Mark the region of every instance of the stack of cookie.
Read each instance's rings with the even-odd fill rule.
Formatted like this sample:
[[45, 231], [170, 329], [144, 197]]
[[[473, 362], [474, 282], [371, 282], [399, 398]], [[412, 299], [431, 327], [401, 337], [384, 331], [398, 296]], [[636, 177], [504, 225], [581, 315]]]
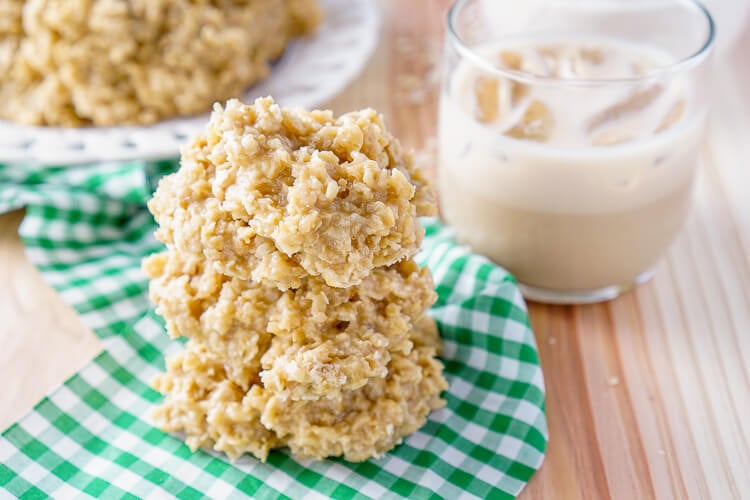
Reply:
[[150, 293], [172, 336], [189, 337], [185, 350], [167, 360], [167, 372], [155, 379], [154, 386], [167, 397], [154, 415], [159, 426], [168, 431], [183, 430], [192, 449], [209, 445], [233, 458], [248, 451], [264, 461], [271, 448], [287, 446], [299, 458], [342, 456], [355, 462], [383, 454], [424, 423], [430, 411], [443, 405], [439, 393], [446, 388], [440, 362], [435, 359], [440, 343], [435, 324], [424, 312], [436, 299], [430, 274], [412, 261], [424, 235], [416, 217], [433, 213], [436, 208], [424, 177], [372, 109], [334, 117], [331, 112], [281, 109], [268, 97], [246, 106], [234, 100], [215, 108], [206, 131], [184, 150], [179, 171], [163, 179], [149, 206], [159, 225], [156, 236], [167, 245], [167, 251], [147, 258], [143, 266], [151, 281]]

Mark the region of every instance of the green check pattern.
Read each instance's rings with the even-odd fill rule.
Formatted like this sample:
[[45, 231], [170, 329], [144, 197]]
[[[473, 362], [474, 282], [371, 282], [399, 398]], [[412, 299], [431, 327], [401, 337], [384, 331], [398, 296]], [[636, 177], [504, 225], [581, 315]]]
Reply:
[[0, 211], [27, 207], [20, 233], [30, 259], [103, 342], [104, 351], [0, 436], [0, 497], [53, 498], [225, 498], [245, 495], [255, 498], [514, 498], [542, 464], [548, 437], [544, 409], [544, 383], [524, 302], [514, 280], [507, 272], [455, 243], [450, 232], [434, 219], [423, 220], [427, 233], [419, 261], [433, 271], [439, 298], [432, 310], [445, 342], [444, 360], [449, 388], [444, 395], [448, 407], [432, 413], [426, 425], [381, 459], [352, 464], [338, 459], [316, 462], [298, 462], [283, 450], [272, 452], [266, 464], [246, 455], [232, 464], [223, 455], [207, 451], [191, 452], [178, 436], [164, 433], [151, 425], [149, 413], [162, 397], [148, 385], [153, 376], [164, 369], [164, 356], [178, 350], [181, 344], [166, 337], [162, 320], [153, 313], [146, 296], [147, 282], [140, 270], [140, 258], [161, 248], [152, 236], [155, 225], [145, 206], [157, 178], [174, 168], [174, 162], [141, 163], [135, 162], [76, 167], [0, 166]]

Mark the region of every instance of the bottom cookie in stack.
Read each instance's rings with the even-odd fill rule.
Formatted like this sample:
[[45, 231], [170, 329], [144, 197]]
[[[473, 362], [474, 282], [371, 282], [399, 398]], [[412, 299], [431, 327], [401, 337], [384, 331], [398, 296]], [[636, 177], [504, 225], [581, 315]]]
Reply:
[[184, 431], [187, 436], [186, 442], [193, 449], [208, 445], [234, 458], [249, 452], [264, 461], [272, 448], [287, 446], [296, 457], [321, 459], [331, 456], [342, 456], [349, 461], [360, 461], [379, 456], [392, 448], [424, 424], [430, 411], [444, 406], [439, 394], [448, 387], [442, 375], [442, 365], [435, 357], [439, 341], [434, 323], [426, 316], [420, 319], [409, 337], [414, 347], [407, 353], [393, 353], [387, 365], [387, 374], [383, 377], [373, 377], [360, 389], [343, 391], [331, 398], [297, 399], [266, 389], [262, 383], [253, 384], [248, 390], [228, 376], [224, 363], [209, 352], [203, 344], [190, 340], [185, 350], [168, 359], [167, 372], [155, 378], [154, 387], [165, 395], [165, 401], [153, 415], [157, 425], [168, 431]]

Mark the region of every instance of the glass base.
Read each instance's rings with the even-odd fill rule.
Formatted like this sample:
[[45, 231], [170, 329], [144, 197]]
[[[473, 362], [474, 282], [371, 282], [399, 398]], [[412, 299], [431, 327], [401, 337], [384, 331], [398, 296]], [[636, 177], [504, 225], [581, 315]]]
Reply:
[[650, 269], [639, 275], [633, 280], [624, 284], [613, 285], [591, 290], [575, 290], [569, 291], [543, 288], [519, 283], [519, 287], [525, 299], [531, 301], [550, 304], [570, 305], [573, 304], [588, 304], [602, 302], [611, 300], [634, 289], [635, 287], [648, 281], [654, 276], [654, 269]]

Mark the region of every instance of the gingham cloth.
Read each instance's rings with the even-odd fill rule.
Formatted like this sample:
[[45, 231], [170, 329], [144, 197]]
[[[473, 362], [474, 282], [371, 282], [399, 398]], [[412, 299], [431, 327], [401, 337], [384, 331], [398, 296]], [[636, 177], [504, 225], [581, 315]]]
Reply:
[[355, 464], [336, 459], [319, 462], [298, 462], [284, 450], [272, 452], [264, 464], [247, 455], [234, 463], [221, 454], [204, 451], [191, 452], [179, 437], [162, 432], [150, 424], [150, 411], [162, 398], [148, 383], [164, 366], [164, 356], [180, 348], [180, 343], [167, 338], [162, 320], [152, 312], [146, 296], [147, 282], [140, 270], [140, 258], [161, 248], [153, 238], [154, 222], [144, 205], [157, 177], [175, 166], [169, 162], [144, 164], [138, 162], [79, 167], [44, 168], [0, 166], [0, 212], [26, 206], [26, 216], [19, 230], [29, 256], [45, 278], [81, 316], [83, 322], [101, 338], [104, 351], [3, 433], [0, 439], [0, 495], [33, 498], [128, 497], [226, 498], [243, 494], [257, 498], [382, 498], [386, 497], [509, 498], [517, 495], [542, 463], [547, 440], [543, 380], [525, 306], [514, 279], [501, 268], [455, 244], [449, 232], [434, 219], [424, 220], [427, 234], [419, 261], [432, 269], [440, 299], [431, 310], [446, 344], [443, 356], [449, 388], [444, 394], [448, 407], [432, 413], [426, 425], [382, 458]]

